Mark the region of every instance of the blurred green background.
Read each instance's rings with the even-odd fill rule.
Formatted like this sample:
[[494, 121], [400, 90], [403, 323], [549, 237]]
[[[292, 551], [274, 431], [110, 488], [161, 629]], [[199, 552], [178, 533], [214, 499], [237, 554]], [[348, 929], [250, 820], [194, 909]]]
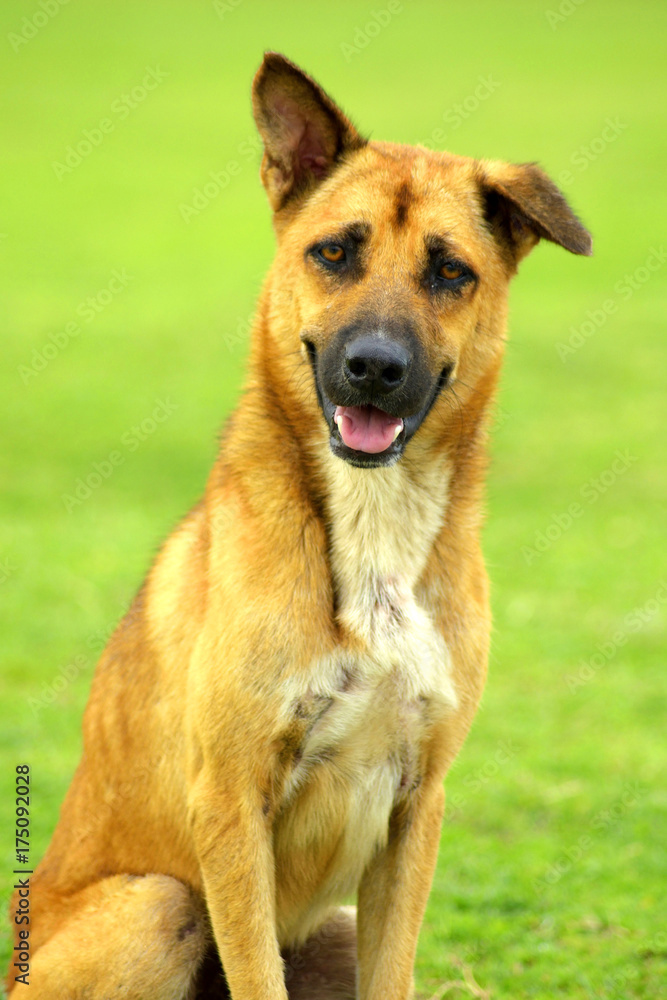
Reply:
[[0, 573], [3, 907], [13, 878], [14, 765], [27, 761], [33, 770], [32, 857], [43, 853], [80, 751], [80, 720], [96, 658], [165, 535], [200, 494], [215, 453], [217, 429], [238, 398], [254, 300], [274, 247], [249, 106], [249, 82], [265, 48], [281, 50], [312, 72], [371, 137], [426, 144], [473, 156], [538, 161], [556, 179], [596, 237], [591, 261], [542, 244], [524, 264], [511, 296], [510, 339], [492, 449], [485, 548], [493, 585], [495, 632], [488, 689], [470, 738], [447, 783], [450, 808], [418, 956], [417, 981], [422, 996], [625, 998], [667, 996], [665, 896], [665, 535], [664, 399], [665, 181], [664, 3], [599, 0], [456, 4], [400, 0], [324, 5], [246, 0], [211, 2], [11, 1], [0, 9], [3, 120], [0, 218], [2, 377]]

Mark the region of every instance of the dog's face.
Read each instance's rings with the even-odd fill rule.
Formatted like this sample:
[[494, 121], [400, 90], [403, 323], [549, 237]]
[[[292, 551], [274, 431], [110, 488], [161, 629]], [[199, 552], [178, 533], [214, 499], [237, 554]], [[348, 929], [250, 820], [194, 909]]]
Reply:
[[422, 440], [436, 443], [448, 416], [476, 395], [488, 398], [501, 361], [508, 283], [519, 261], [544, 236], [576, 253], [590, 253], [590, 237], [551, 182], [536, 167], [477, 161], [424, 149], [364, 141], [343, 114], [314, 82], [280, 55], [268, 54], [255, 80], [253, 92], [255, 115], [265, 146], [262, 177], [275, 213], [278, 250], [270, 281], [271, 328], [283, 339], [268, 350], [276, 359], [294, 358], [298, 349], [309, 369], [308, 390], [299, 396], [300, 422], [326, 421], [332, 452], [355, 466], [370, 467], [394, 464], [417, 432]]

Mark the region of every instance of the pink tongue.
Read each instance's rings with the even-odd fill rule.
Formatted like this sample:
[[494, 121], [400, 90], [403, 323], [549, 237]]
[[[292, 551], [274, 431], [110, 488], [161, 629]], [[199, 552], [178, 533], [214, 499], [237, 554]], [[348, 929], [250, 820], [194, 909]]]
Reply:
[[373, 406], [337, 406], [334, 415], [343, 442], [349, 449], [374, 454], [385, 451], [395, 439], [397, 427], [403, 429], [403, 420], [388, 414]]

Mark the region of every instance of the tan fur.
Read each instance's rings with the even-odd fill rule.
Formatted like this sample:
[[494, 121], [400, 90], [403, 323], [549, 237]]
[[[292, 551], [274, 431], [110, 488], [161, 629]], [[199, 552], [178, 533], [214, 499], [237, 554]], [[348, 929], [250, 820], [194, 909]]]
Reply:
[[[465, 738], [484, 686], [489, 636], [488, 588], [479, 545], [485, 436], [503, 351], [508, 283], [521, 259], [542, 236], [581, 254], [590, 251], [590, 238], [550, 181], [534, 166], [517, 167], [384, 143], [366, 143], [318, 85], [281, 56], [267, 54], [253, 89], [255, 115], [265, 147], [262, 175], [275, 215], [278, 250], [257, 308], [246, 391], [227, 428], [202, 501], [167, 541], [126, 619], [120, 624], [97, 668], [84, 721], [84, 754], [66, 798], [50, 847], [32, 879], [31, 987], [16, 986], [11, 998], [122, 997], [181, 1000], [226, 995], [220, 961], [234, 1000], [353, 998], [372, 1000], [410, 997], [415, 947], [436, 860], [444, 800], [442, 780]], [[399, 461], [388, 468], [358, 469], [331, 454], [304, 342], [321, 352], [343, 326], [372, 312], [380, 335], [393, 316], [410, 316], [434, 377], [445, 365], [454, 373]], [[356, 221], [369, 232], [363, 274], [342, 285], [318, 270], [305, 249]], [[419, 280], [425, 235], [441, 234], [479, 277], [458, 296], [432, 298]], [[333, 909], [354, 893], [358, 901], [357, 963], [353, 915]]]

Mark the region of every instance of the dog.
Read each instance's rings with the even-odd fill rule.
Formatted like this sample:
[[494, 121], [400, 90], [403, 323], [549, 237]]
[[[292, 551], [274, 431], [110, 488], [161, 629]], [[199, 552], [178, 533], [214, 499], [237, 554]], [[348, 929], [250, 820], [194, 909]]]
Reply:
[[504, 346], [508, 286], [521, 259], [543, 238], [579, 255], [591, 254], [591, 237], [554, 185], [535, 164], [513, 165], [365, 139], [314, 80], [280, 54], [267, 53], [252, 85], [253, 112], [264, 148], [261, 176], [273, 213], [278, 249], [258, 302], [245, 391], [222, 436], [220, 450], [202, 498], [167, 541], [97, 666], [83, 725], [84, 750], [48, 850], [31, 880], [30, 986], [8, 971], [12, 999], [167, 1000], [231, 996], [232, 1000], [405, 1000], [412, 995], [417, 940], [436, 863], [444, 805], [443, 780], [467, 735], [485, 682], [490, 624], [487, 581], [479, 543], [487, 434]]

